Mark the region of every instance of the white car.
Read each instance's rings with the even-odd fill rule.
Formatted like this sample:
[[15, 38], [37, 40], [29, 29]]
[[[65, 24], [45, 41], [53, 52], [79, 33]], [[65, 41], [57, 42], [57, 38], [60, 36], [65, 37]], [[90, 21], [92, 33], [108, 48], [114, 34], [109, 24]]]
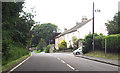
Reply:
[[83, 54], [82, 49], [82, 47], [79, 48], [74, 51], [73, 52], [74, 55], [80, 55], [81, 54], [82, 55]]

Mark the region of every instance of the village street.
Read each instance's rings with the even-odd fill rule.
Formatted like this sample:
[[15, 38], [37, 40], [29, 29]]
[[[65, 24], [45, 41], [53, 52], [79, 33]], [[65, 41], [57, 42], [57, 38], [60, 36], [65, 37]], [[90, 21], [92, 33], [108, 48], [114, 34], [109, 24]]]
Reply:
[[94, 61], [85, 59], [79, 57], [75, 57], [72, 53], [45, 53], [43, 52], [39, 54], [32, 52], [32, 56], [26, 61], [15, 69], [14, 68], [13, 72], [16, 71], [118, 71], [118, 67], [116, 66], [111, 65], [107, 64]]

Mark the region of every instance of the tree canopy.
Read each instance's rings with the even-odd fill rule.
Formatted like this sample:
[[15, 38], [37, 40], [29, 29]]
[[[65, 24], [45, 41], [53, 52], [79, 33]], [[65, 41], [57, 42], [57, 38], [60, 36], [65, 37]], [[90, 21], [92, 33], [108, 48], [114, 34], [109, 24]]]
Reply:
[[[27, 49], [26, 48], [28, 44], [28, 42], [30, 39], [30, 30], [34, 23], [35, 23], [33, 19], [31, 19], [35, 16], [31, 13], [27, 13], [22, 10], [22, 9], [24, 6], [24, 2], [15, 2], [17, 3], [11, 2], [3, 2], [2, 5], [2, 48], [3, 64], [5, 64], [10, 61], [17, 59], [22, 56], [28, 53]], [[21, 12], [22, 14], [22, 15], [20, 14]]]
[[113, 20], [109, 21], [107, 22], [109, 23], [105, 23], [105, 24], [107, 28], [108, 33], [109, 35], [114, 34], [119, 34], [120, 32], [120, 12], [119, 12], [115, 14], [113, 18]]
[[46, 44], [50, 43], [49, 42], [50, 37], [52, 36], [54, 32], [57, 32], [57, 28], [58, 28], [55, 24], [49, 23], [45, 23], [43, 24], [39, 24], [35, 26], [32, 30], [33, 32], [32, 45], [33, 46], [37, 46], [39, 43], [41, 38], [45, 40]]

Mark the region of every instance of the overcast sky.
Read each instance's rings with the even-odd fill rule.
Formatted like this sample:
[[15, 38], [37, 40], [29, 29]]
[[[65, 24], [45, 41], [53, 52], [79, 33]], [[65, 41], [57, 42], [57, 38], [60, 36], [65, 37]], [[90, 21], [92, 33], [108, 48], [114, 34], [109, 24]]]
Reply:
[[[95, 30], [99, 29], [103, 29], [106, 30], [105, 25], [105, 24], [108, 20], [112, 20], [113, 16], [118, 12], [118, 1], [120, 1], [120, 0], [28, 0], [24, 1], [26, 2], [26, 9], [23, 10], [29, 11], [27, 10], [34, 7], [34, 11], [36, 11], [36, 17], [34, 19], [37, 23], [38, 21], [42, 24], [43, 23], [51, 23], [55, 24], [63, 31], [64, 28], [70, 29], [72, 27], [76, 25], [76, 22], [81, 22], [82, 16], [87, 16], [88, 19], [92, 18], [92, 9], [93, 5], [92, 7], [93, 1], [94, 1], [95, 5], [95, 9], [99, 9], [102, 11], [100, 12], [95, 13]], [[92, 27], [87, 27], [90, 28]]]

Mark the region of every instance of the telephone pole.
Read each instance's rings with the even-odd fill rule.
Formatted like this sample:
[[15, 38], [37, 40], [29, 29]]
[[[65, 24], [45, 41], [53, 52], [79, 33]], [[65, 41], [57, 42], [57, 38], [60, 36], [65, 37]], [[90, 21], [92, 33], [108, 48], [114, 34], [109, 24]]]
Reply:
[[94, 1], [93, 3], [93, 28], [92, 26], [93, 30], [93, 36], [92, 34], [93, 42], [92, 41], [93, 48], [93, 52], [94, 50]]

